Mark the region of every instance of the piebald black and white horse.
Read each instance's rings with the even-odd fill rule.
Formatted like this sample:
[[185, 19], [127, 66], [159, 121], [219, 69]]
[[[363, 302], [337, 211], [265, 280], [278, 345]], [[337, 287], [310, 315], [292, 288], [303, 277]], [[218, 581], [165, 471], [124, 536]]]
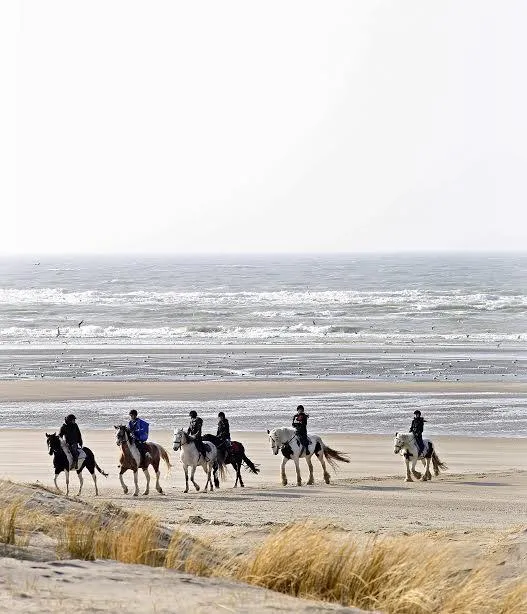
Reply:
[[281, 479], [283, 485], [287, 485], [287, 478], [285, 468], [288, 460], [292, 459], [295, 464], [298, 486], [302, 485], [299, 462], [299, 458], [305, 458], [309, 471], [308, 485], [314, 484], [313, 467], [311, 459], [314, 454], [322, 464], [324, 480], [326, 484], [330, 484], [330, 476], [326, 466], [326, 460], [333, 469], [336, 469], [336, 462], [350, 463], [349, 459], [343, 453], [333, 449], [326, 445], [318, 435], [309, 435], [310, 444], [306, 452], [299, 439], [295, 430], [287, 427], [282, 428], [276, 428], [267, 431], [273, 452], [276, 456], [281, 451], [283, 456], [281, 466]]
[[96, 479], [95, 469], [105, 477], [109, 476], [97, 464], [93, 453], [89, 448], [83, 447], [80, 451], [77, 463], [77, 468], [73, 468], [73, 457], [66, 442], [55, 433], [51, 434], [46, 433], [47, 442], [49, 454], [53, 456], [53, 463], [55, 471], [54, 482], [56, 489], [60, 490], [57, 483], [57, 477], [63, 471], [65, 472], [66, 482], [66, 495], [69, 495], [69, 471], [76, 470], [80, 484], [77, 496], [81, 495], [83, 484], [82, 472], [85, 467], [93, 478], [95, 489], [95, 495], [98, 496], [97, 477]]
[[[406, 482], [413, 482], [412, 475], [418, 480], [427, 481], [432, 479], [430, 468], [430, 463], [432, 463], [434, 471], [434, 475], [438, 476], [441, 470], [447, 470], [448, 468], [439, 458], [435, 450], [433, 442], [427, 439], [423, 440], [424, 447], [421, 455], [413, 433], [395, 433], [394, 444], [394, 453], [403, 455], [405, 460], [406, 468]], [[415, 469], [416, 463], [420, 459], [425, 467], [425, 473], [423, 475]]]

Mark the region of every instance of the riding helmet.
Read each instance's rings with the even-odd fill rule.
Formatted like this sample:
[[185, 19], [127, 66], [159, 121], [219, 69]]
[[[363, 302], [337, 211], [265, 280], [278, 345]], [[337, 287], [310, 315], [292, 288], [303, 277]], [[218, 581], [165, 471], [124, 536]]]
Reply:
[[195, 410], [191, 410], [189, 413], [189, 416], [192, 418], [196, 418], [197, 416], [197, 412]]
[[76, 416], [72, 414], [71, 414], [67, 416], [66, 415], [65, 422], [68, 423], [76, 420]]
[[420, 416], [421, 414], [420, 410], [415, 410], [414, 413], [415, 416]]
[[223, 418], [225, 418], [225, 413], [221, 411], [218, 413], [218, 417]]
[[297, 411], [302, 412], [304, 411], [304, 406], [302, 405], [298, 405], [297, 407]]

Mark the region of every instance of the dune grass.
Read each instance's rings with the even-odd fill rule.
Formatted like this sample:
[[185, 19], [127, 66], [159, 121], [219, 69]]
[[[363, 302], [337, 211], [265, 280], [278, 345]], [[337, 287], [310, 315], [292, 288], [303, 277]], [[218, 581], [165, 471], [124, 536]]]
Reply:
[[455, 547], [422, 535], [365, 539], [325, 526], [309, 523], [295, 523], [278, 530], [265, 539], [261, 545], [245, 556], [232, 556], [211, 544], [178, 530], [170, 532], [159, 525], [158, 519], [145, 514], [129, 513], [119, 508], [94, 507], [81, 514], [64, 516], [51, 516], [26, 509], [19, 500], [0, 506], [0, 541], [13, 545], [19, 533], [36, 522], [42, 531], [57, 539], [60, 556], [87, 560], [110, 559], [122, 562], [164, 567], [201, 576], [237, 580], [287, 594], [392, 614], [525, 614], [527, 610], [527, 576], [512, 582], [498, 582], [492, 568], [483, 566], [472, 570], [464, 570], [458, 559]]
[[6, 505], [0, 509], [0, 543], [15, 545], [16, 541], [16, 530], [17, 518], [21, 505], [21, 501], [15, 501]]
[[527, 579], [508, 584], [497, 585], [490, 570], [484, 569], [462, 572], [456, 564], [455, 552], [451, 547], [440, 545], [420, 536], [374, 539], [361, 543], [330, 530], [309, 524], [292, 524], [272, 535], [235, 570], [236, 579], [284, 593], [394, 614], [524, 614], [527, 610]]

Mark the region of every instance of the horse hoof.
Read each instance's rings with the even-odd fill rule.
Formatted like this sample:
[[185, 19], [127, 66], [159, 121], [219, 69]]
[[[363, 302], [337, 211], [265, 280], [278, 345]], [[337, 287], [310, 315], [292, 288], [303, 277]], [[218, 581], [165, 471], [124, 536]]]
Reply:
[[200, 491], [200, 489], [199, 485], [195, 485], [195, 487], [196, 491]]
[[408, 476], [405, 480], [405, 482], [413, 482], [413, 479], [409, 477]]
[[143, 496], [147, 496], [149, 493], [150, 492], [146, 491], [143, 493]]
[[128, 494], [128, 488], [124, 488], [123, 490], [124, 494]]
[[133, 495], [134, 497], [138, 497], [138, 493], [134, 493]]
[[183, 491], [183, 493], [188, 493], [189, 492], [187, 488], [186, 490]]

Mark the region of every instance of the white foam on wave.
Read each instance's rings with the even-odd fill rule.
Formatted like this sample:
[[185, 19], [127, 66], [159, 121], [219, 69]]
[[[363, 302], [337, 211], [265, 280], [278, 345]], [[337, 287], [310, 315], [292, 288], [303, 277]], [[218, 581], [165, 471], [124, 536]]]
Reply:
[[[178, 292], [174, 291], [160, 292], [142, 290], [130, 292], [115, 292], [91, 289], [80, 291], [69, 291], [63, 288], [0, 288], [0, 305], [132, 305], [184, 305], [202, 307], [218, 306], [227, 307], [256, 307], [255, 314], [259, 313], [263, 317], [271, 311], [263, 308], [268, 306], [285, 307], [284, 313], [298, 312], [299, 305], [327, 309], [332, 306], [338, 306], [403, 309], [412, 312], [470, 310], [480, 311], [527, 310], [527, 295], [500, 295], [479, 293], [461, 294], [454, 292], [440, 294], [431, 291], [411, 290], [378, 292], [342, 290], [310, 291], [218, 292]], [[333, 315], [334, 310], [329, 309], [328, 314]], [[290, 306], [297, 308], [293, 310], [286, 309]], [[275, 310], [278, 315], [281, 310]]]

